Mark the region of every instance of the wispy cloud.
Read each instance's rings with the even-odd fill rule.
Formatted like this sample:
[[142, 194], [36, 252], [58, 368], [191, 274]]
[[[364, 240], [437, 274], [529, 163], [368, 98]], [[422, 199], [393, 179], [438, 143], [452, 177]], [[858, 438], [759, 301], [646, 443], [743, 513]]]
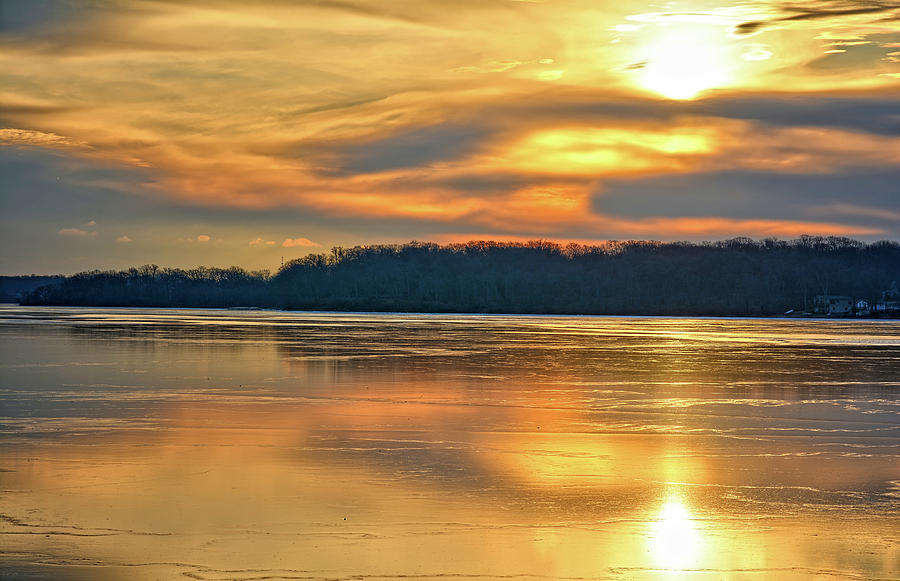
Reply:
[[814, 0], [806, 2], [776, 5], [777, 15], [761, 20], [752, 20], [741, 23], [734, 28], [738, 34], [753, 34], [770, 27], [806, 21], [823, 20], [831, 21], [859, 16], [881, 15], [886, 14], [900, 17], [900, 6], [895, 2], [885, 2], [873, 1], [862, 4], [856, 1], [848, 0]]
[[97, 231], [88, 231], [78, 228], [63, 228], [56, 233], [61, 236], [74, 237], [92, 237], [97, 235]]
[[0, 145], [23, 147], [73, 148], [76, 147], [84, 147], [84, 143], [62, 135], [58, 135], [54, 133], [23, 129], [9, 128], [0, 129]]
[[883, 208], [846, 203], [835, 203], [812, 209], [815, 213], [824, 214], [840, 214], [857, 217], [872, 218], [880, 221], [900, 223], [900, 211]]
[[286, 248], [295, 247], [320, 247], [321, 245], [306, 238], [288, 238], [283, 241], [282, 246]]

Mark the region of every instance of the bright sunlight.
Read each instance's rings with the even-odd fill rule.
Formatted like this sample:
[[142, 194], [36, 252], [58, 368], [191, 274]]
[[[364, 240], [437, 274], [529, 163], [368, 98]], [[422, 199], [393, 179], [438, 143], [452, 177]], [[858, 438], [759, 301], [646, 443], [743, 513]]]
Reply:
[[736, 63], [731, 57], [727, 39], [721, 28], [705, 25], [690, 25], [681, 23], [663, 26], [658, 34], [638, 51], [643, 64], [638, 82], [645, 88], [671, 99], [682, 100], [692, 99], [705, 90], [727, 86], [733, 81]]
[[659, 567], [669, 570], [681, 570], [696, 567], [702, 554], [702, 538], [686, 506], [678, 500], [668, 501], [663, 507], [655, 520], [651, 523], [650, 546], [654, 561]]

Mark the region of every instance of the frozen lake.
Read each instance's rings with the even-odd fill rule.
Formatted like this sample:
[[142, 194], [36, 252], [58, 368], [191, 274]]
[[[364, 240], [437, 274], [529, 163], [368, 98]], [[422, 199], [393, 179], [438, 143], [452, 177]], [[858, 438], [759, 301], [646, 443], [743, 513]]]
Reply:
[[900, 321], [713, 319], [351, 314], [205, 310], [38, 308], [0, 306], [0, 575], [3, 579], [124, 580], [595, 579], [761, 580], [776, 579], [897, 579], [900, 566]]

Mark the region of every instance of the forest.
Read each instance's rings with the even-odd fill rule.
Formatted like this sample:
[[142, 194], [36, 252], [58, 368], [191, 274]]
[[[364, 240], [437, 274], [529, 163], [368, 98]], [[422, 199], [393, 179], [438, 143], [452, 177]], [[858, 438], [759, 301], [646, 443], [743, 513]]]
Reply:
[[803, 236], [794, 240], [737, 238], [713, 242], [612, 241], [597, 245], [561, 244], [540, 240], [522, 243], [479, 241], [442, 245], [426, 242], [333, 248], [329, 253], [311, 254], [288, 262], [274, 275], [234, 268], [169, 269], [151, 265], [120, 271], [94, 271], [77, 274], [58, 283], [33, 290], [22, 298], [23, 305], [56, 305], [211, 307], [253, 307], [304, 310], [642, 315], [761, 316], [810, 311], [816, 295], [844, 295], [876, 302], [900, 280], [900, 243], [892, 241], [866, 243], [842, 237]]
[[61, 275], [35, 275], [13, 276], [4, 276], [0, 275], [0, 302], [7, 303], [17, 302], [21, 300], [24, 295], [33, 290], [40, 287], [61, 282], [65, 277]]
[[187, 270], [171, 268], [161, 268], [156, 265], [146, 265], [119, 271], [91, 271], [79, 273], [66, 278], [59, 283], [43, 286], [25, 294], [19, 303], [25, 305], [133, 306], [148, 307], [208, 307], [273, 306], [270, 290], [271, 277], [268, 271], [252, 272], [236, 267], [226, 269], [203, 267]]

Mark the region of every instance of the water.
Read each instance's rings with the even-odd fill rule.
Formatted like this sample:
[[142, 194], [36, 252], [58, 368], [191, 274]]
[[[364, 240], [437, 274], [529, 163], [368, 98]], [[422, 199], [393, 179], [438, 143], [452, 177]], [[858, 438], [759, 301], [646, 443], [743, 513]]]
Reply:
[[7, 579], [113, 580], [221, 579], [614, 579], [742, 580], [785, 579], [897, 579], [900, 570], [900, 323], [865, 321], [333, 314], [256, 311], [47, 308], [0, 307], [0, 417], [0, 577]]

